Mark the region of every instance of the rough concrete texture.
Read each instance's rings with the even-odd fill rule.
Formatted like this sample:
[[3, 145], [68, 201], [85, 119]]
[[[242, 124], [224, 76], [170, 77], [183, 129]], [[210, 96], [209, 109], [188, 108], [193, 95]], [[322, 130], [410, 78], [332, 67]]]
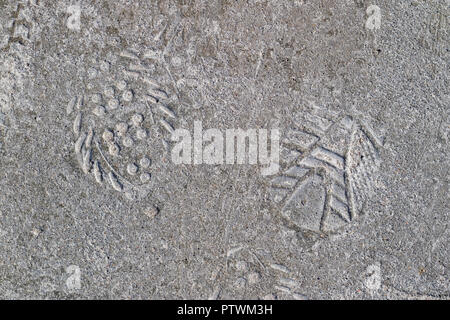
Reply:
[[[289, 0], [211, 1], [85, 0], [81, 1], [25, 0], [0, 0], [0, 297], [4, 299], [426, 299], [449, 299], [449, 139], [450, 123], [449, 92], [449, 0]], [[174, 164], [171, 159], [170, 132], [178, 127], [192, 130], [194, 121], [202, 121], [204, 128], [280, 129], [280, 172], [271, 176], [260, 175], [261, 165]]]

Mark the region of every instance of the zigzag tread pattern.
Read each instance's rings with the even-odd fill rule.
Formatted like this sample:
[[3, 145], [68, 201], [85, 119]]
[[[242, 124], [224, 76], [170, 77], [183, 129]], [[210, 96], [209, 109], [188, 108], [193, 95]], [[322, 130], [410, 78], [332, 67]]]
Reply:
[[[364, 203], [374, 191], [373, 184], [373, 178], [379, 168], [380, 162], [378, 148], [381, 143], [365, 123], [352, 119], [352, 117], [329, 113], [325, 110], [314, 107], [311, 114], [303, 115], [296, 123], [295, 128], [287, 132], [282, 142], [282, 153], [281, 158], [282, 164], [285, 168], [279, 176], [273, 178], [270, 183], [270, 197], [279, 209], [283, 216], [298, 227], [317, 232], [331, 232], [349, 223], [356, 218]], [[346, 147], [339, 150], [330, 150], [333, 146], [333, 137], [339, 138]]]

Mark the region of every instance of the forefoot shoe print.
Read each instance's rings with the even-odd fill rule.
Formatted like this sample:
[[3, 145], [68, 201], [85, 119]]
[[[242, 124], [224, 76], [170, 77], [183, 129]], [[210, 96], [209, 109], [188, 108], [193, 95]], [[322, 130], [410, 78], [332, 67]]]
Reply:
[[285, 219], [300, 229], [321, 233], [327, 233], [335, 231], [357, 218], [365, 203], [370, 197], [373, 192], [374, 183], [373, 179], [380, 166], [379, 150], [382, 146], [382, 141], [374, 132], [365, 121], [350, 116], [332, 112], [311, 102], [307, 113], [297, 114], [294, 120], [293, 129], [288, 130], [281, 142], [281, 174], [271, 179], [270, 186], [270, 200]]
[[122, 192], [130, 199], [146, 196], [156, 185], [153, 175], [162, 168], [162, 162], [167, 160], [171, 134], [177, 118], [175, 110], [178, 97], [170, 95], [170, 76], [166, 74], [165, 68], [159, 65], [152, 52], [141, 54], [132, 50], [127, 50], [115, 55], [108, 55], [105, 60], [96, 62], [88, 71], [85, 92], [73, 97], [68, 104], [67, 111], [73, 122], [74, 152], [80, 164], [81, 169], [99, 184], [105, 183], [118, 192]]

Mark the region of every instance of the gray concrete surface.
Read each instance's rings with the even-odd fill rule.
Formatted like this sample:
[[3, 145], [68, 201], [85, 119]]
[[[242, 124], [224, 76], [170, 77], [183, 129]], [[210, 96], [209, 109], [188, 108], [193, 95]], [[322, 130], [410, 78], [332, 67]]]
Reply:
[[[424, 299], [449, 299], [449, 143], [450, 119], [449, 96], [449, 0], [342, 0], [160, 1], [102, 0], [96, 1], [0, 0], [0, 299]], [[170, 130], [180, 128], [192, 129], [194, 121], [202, 121], [204, 128], [280, 129], [281, 135], [280, 171], [272, 176], [261, 176], [261, 165], [242, 165], [174, 164], [171, 159]]]

